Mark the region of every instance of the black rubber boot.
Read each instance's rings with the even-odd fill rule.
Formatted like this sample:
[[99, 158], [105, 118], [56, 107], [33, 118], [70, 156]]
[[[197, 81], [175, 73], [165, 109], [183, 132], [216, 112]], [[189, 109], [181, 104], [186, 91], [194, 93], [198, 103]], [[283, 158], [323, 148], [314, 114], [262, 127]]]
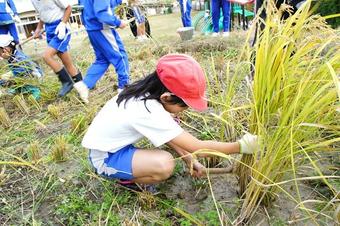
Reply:
[[74, 82], [75, 83], [83, 80], [83, 78], [81, 72], [79, 72], [76, 76], [72, 77], [72, 79]]
[[71, 77], [68, 73], [66, 69], [64, 68], [62, 68], [59, 72], [55, 73], [57, 74], [59, 79], [62, 84], [62, 87], [59, 92], [58, 96], [61, 97], [65, 96], [68, 93], [72, 90], [74, 82], [73, 81]]

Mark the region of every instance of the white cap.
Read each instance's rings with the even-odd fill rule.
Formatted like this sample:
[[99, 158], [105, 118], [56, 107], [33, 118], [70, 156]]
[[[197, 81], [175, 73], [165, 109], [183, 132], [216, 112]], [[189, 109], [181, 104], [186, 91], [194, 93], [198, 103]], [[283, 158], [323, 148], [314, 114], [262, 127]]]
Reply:
[[5, 47], [10, 45], [10, 43], [14, 41], [13, 37], [9, 35], [5, 34], [7, 35], [0, 35], [0, 47]]

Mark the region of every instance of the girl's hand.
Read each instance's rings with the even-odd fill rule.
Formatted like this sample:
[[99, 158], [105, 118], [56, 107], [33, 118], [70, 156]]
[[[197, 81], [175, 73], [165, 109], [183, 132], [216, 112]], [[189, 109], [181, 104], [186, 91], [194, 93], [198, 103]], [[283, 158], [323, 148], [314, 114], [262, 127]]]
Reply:
[[34, 33], [33, 36], [34, 39], [38, 39], [40, 37], [41, 33], [41, 29], [37, 28]]
[[240, 153], [243, 154], [252, 154], [256, 152], [259, 148], [259, 141], [258, 136], [250, 134], [251, 133], [246, 133], [238, 142], [240, 146]]
[[198, 178], [203, 176], [205, 171], [206, 171], [206, 167], [202, 165], [199, 161], [193, 158], [190, 159], [192, 160], [187, 161], [187, 165], [190, 171], [190, 175], [193, 177], [198, 177]]
[[121, 20], [121, 23], [119, 27], [120, 29], [124, 29], [128, 24], [127, 21], [123, 20]]

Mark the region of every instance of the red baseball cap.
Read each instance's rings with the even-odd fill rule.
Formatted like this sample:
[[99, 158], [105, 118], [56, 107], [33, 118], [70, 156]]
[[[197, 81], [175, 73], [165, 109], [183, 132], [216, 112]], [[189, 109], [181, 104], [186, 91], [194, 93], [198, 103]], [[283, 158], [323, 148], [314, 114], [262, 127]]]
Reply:
[[178, 97], [182, 99], [187, 105], [196, 110], [202, 111], [207, 109], [207, 101], [205, 96], [206, 86], [206, 82], [203, 70], [197, 61], [190, 56], [183, 54], [167, 54], [159, 59], [157, 66], [157, 74], [161, 81], [167, 89]]

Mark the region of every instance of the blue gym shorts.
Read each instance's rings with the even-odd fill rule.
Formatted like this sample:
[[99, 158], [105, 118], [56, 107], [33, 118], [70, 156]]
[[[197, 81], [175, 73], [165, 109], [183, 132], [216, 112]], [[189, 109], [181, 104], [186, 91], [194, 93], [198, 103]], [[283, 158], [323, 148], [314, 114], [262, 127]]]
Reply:
[[68, 51], [69, 49], [69, 44], [71, 37], [70, 30], [67, 30], [66, 35], [64, 38], [65, 39], [60, 40], [55, 33], [56, 28], [61, 21], [62, 20], [58, 20], [51, 23], [45, 23], [45, 27], [46, 35], [48, 46], [52, 47], [53, 48], [59, 52], [63, 53]]
[[89, 159], [97, 174], [109, 178], [131, 180], [134, 178], [132, 172], [132, 159], [136, 149], [133, 145], [128, 145], [113, 153], [90, 149], [89, 152]]

